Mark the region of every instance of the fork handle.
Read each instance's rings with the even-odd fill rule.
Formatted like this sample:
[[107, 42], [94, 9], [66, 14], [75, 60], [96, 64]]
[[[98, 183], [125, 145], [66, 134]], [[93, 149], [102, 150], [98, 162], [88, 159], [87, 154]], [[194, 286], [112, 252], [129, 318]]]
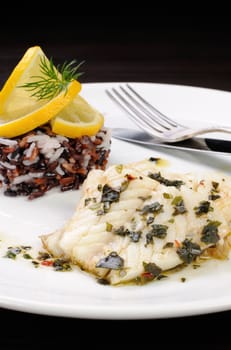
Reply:
[[220, 132], [228, 134], [231, 134], [231, 127], [229, 126], [225, 127], [227, 126], [216, 126], [212, 127], [204, 128], [200, 130], [197, 132], [195, 131], [193, 136], [201, 135], [207, 133]]
[[192, 138], [196, 136], [205, 134], [209, 133], [220, 132], [231, 134], [231, 127], [219, 126], [212, 126], [199, 129], [198, 130], [191, 128], [180, 128], [171, 135], [170, 132], [168, 136], [164, 138], [162, 137], [159, 139], [163, 141], [161, 142], [171, 143], [183, 141]]

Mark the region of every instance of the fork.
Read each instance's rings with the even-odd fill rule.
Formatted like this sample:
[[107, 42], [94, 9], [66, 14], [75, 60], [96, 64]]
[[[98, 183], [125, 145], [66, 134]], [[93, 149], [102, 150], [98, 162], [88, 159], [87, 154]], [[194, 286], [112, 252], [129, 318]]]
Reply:
[[128, 114], [132, 121], [133, 121], [142, 129], [149, 134], [158, 138], [161, 142], [172, 143], [182, 141], [204, 133], [218, 132], [231, 133], [231, 126], [210, 126], [203, 128], [194, 129], [181, 124], [165, 115], [157, 109], [145, 99], [129, 84], [125, 84], [124, 86], [120, 85], [118, 88], [106, 89], [107, 95]]

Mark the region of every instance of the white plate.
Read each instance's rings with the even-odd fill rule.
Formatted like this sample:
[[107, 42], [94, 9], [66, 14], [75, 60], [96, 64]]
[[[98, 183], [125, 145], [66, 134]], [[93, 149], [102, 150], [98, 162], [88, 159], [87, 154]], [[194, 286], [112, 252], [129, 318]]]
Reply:
[[[225, 310], [229, 310], [231, 306], [231, 261], [210, 261], [194, 271], [189, 268], [179, 272], [166, 279], [148, 284], [144, 286], [126, 286], [116, 287], [99, 285], [94, 278], [76, 268], [73, 272], [60, 273], [46, 267], [35, 269], [29, 260], [19, 259], [15, 261], [3, 257], [7, 246], [23, 244], [33, 246], [36, 251], [42, 246], [38, 235], [50, 232], [61, 226], [73, 213], [79, 197], [79, 191], [60, 193], [53, 191], [43, 197], [30, 202], [25, 198], [8, 198], [1, 195], [0, 202], [0, 237], [1, 241], [0, 274], [0, 307], [41, 314], [86, 318], [131, 319], [158, 318], [199, 314]], [[134, 87], [151, 101], [155, 106], [168, 115], [181, 121], [196, 124], [216, 122], [224, 124], [231, 124], [231, 93], [227, 92], [207, 89], [172, 85], [133, 83]], [[110, 160], [110, 164], [140, 160], [151, 156], [164, 158], [168, 160], [170, 169], [185, 171], [198, 171], [205, 170], [231, 172], [231, 156], [206, 155], [197, 153], [155, 148], [151, 149], [113, 139]], [[105, 89], [118, 84], [110, 83], [100, 84], [87, 84], [83, 86], [82, 95], [93, 105], [105, 114], [106, 125], [110, 127], [135, 127], [126, 115], [111, 102], [105, 93]], [[181, 277], [186, 277], [186, 283], [181, 283]]]

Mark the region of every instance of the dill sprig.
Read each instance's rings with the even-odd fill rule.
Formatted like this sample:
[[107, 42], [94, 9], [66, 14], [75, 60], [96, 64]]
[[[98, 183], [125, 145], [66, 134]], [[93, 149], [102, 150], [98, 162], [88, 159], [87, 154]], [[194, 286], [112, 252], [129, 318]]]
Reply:
[[57, 65], [57, 69], [54, 65], [52, 58], [48, 59], [45, 57], [41, 57], [39, 66], [40, 66], [41, 75], [31, 77], [34, 81], [26, 83], [20, 86], [20, 87], [32, 92], [31, 96], [35, 97], [39, 100], [51, 100], [56, 96], [63, 91], [67, 91], [67, 87], [71, 81], [76, 80], [84, 73], [78, 71], [79, 67], [85, 62], [81, 61], [78, 65], [76, 60], [72, 60], [71, 62], [65, 62], [61, 65]]

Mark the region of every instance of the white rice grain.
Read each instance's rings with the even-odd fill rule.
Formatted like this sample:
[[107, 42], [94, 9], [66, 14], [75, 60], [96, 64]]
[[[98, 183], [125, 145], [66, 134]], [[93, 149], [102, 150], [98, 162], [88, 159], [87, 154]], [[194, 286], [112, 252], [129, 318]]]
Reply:
[[6, 168], [12, 170], [16, 168], [16, 166], [8, 163], [6, 162], [4, 162], [0, 161], [0, 166], [4, 168]]
[[0, 138], [0, 144], [9, 146], [13, 146], [18, 144], [19, 143], [15, 140], [13, 140], [5, 138]]

